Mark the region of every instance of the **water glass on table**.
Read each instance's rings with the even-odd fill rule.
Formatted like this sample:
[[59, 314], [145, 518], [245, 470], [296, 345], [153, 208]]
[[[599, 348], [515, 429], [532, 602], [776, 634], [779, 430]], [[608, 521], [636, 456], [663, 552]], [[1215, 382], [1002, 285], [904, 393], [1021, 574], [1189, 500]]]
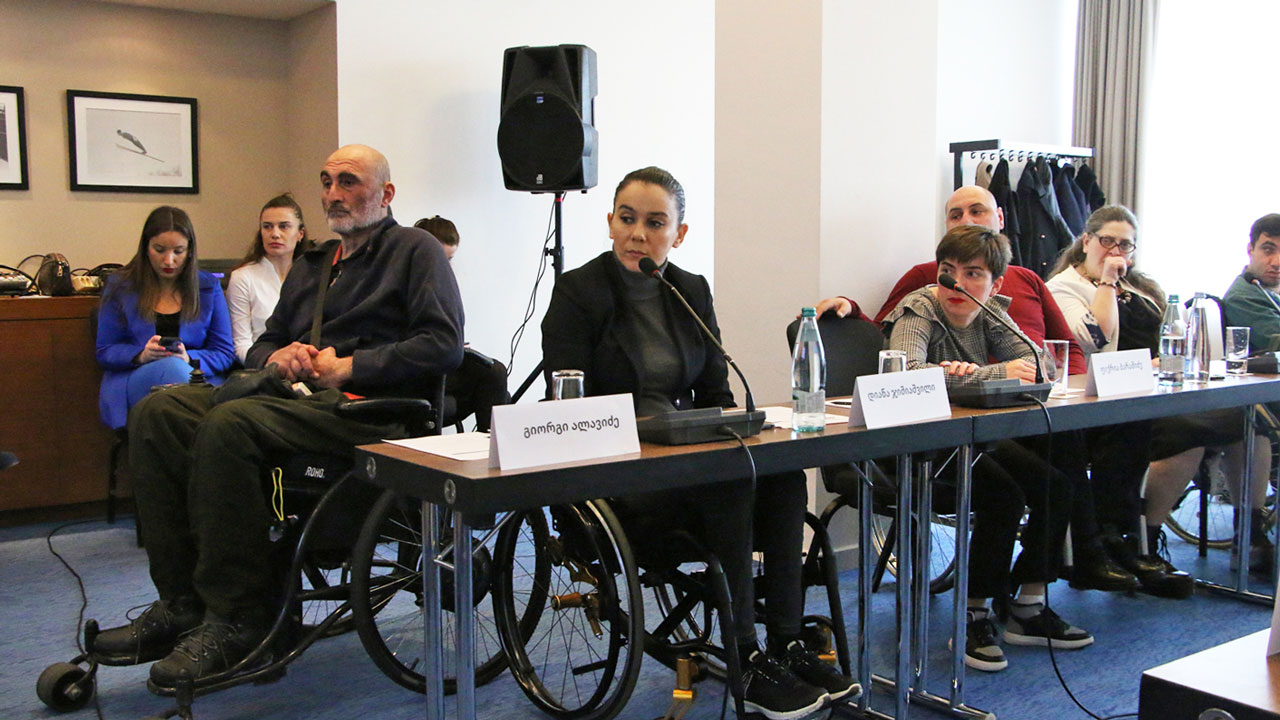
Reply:
[[1069, 396], [1067, 381], [1069, 374], [1069, 342], [1065, 340], [1045, 340], [1044, 345], [1046, 356], [1046, 361], [1043, 368], [1045, 380], [1054, 383], [1050, 393], [1051, 398], [1064, 398]]
[[581, 370], [566, 369], [553, 371], [552, 375], [553, 399], [558, 400], [580, 398], [584, 397], [584, 374]]
[[1225, 344], [1226, 370], [1228, 374], [1237, 375], [1243, 375], [1247, 373], [1247, 359], [1249, 352], [1250, 327], [1230, 326], [1225, 329]]
[[901, 350], [881, 350], [878, 355], [878, 371], [880, 374], [892, 372], [900, 372], [905, 370], [906, 352]]

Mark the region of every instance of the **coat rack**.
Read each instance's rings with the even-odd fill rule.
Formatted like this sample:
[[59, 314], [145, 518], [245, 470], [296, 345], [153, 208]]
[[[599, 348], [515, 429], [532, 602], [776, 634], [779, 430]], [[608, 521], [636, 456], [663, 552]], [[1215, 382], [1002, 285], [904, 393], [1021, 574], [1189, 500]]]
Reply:
[[1051, 159], [1058, 158], [1090, 158], [1094, 156], [1093, 148], [1085, 147], [1050, 145], [994, 139], [973, 141], [956, 142], [950, 143], [950, 151], [954, 157], [954, 187], [958, 189], [963, 185], [962, 156], [966, 153], [988, 152], [995, 151], [995, 157], [1021, 161], [1043, 156]]

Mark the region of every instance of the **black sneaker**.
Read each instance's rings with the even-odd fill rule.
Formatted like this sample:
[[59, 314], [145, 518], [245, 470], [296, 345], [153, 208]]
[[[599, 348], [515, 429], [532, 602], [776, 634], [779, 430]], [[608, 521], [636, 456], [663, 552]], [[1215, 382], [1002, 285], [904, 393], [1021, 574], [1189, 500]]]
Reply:
[[1039, 613], [1029, 618], [1020, 618], [1010, 613], [1003, 636], [1005, 641], [1015, 645], [1048, 647], [1051, 642], [1054, 649], [1079, 649], [1094, 643], [1094, 637], [1085, 630], [1072, 626], [1047, 607], [1042, 607]]
[[1008, 663], [996, 638], [997, 628], [989, 613], [978, 614], [970, 610], [968, 614], [964, 663], [967, 667], [987, 672], [996, 672], [1006, 668]]
[[824, 661], [815, 653], [807, 649], [801, 641], [793, 640], [787, 647], [781, 659], [782, 664], [802, 681], [824, 691], [827, 701], [841, 700], [850, 695], [855, 699], [860, 693], [861, 688], [858, 683], [843, 674], [834, 666]]
[[804, 682], [781, 663], [756, 649], [747, 659], [743, 674], [743, 703], [746, 711], [761, 714], [771, 720], [793, 720], [816, 712], [823, 707], [826, 697], [824, 690]]
[[149, 686], [154, 690], [163, 693], [175, 688], [179, 679], [185, 675], [198, 685], [201, 680], [230, 669], [246, 657], [259, 646], [267, 634], [265, 623], [255, 620], [241, 619], [230, 622], [205, 622], [184, 636], [170, 654], [151, 666]]
[[93, 641], [92, 651], [102, 663], [110, 665], [136, 664], [157, 660], [166, 656], [173, 650], [181, 635], [199, 625], [204, 614], [197, 599], [176, 599], [172, 601], [156, 600], [128, 624], [101, 631]]

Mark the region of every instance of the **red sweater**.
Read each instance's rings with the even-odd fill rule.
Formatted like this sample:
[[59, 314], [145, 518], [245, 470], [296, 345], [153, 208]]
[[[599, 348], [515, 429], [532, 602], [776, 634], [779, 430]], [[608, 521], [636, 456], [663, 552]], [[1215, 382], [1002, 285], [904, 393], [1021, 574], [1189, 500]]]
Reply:
[[[1069, 365], [1071, 374], [1084, 374], [1087, 370], [1086, 361], [1057, 304], [1041, 278], [1030, 269], [1011, 265], [1006, 272], [1000, 294], [1012, 298], [1008, 314], [1025, 334], [1034, 342], [1042, 344], [1045, 339], [1068, 340], [1070, 344], [1070, 358]], [[899, 280], [875, 318], [875, 322], [880, 323], [906, 295], [915, 290], [937, 281], [937, 262], [930, 262], [914, 266]]]

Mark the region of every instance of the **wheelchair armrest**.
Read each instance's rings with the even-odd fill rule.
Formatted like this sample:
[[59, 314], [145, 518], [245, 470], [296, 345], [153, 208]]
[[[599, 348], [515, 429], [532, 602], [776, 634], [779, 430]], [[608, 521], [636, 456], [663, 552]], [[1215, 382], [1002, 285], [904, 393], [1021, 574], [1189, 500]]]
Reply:
[[335, 411], [340, 417], [370, 424], [382, 424], [399, 423], [410, 427], [424, 425], [433, 419], [434, 407], [430, 401], [422, 398], [362, 398], [346, 400], [338, 404]]

